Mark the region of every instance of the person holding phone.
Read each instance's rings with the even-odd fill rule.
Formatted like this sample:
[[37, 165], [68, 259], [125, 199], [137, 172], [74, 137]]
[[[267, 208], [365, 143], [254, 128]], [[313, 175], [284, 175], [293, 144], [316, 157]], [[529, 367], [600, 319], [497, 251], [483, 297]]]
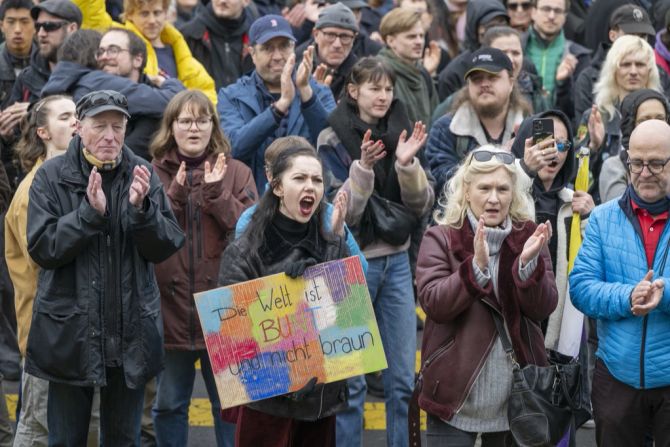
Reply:
[[533, 199], [531, 210], [537, 223], [549, 221], [554, 231], [548, 243], [549, 250], [556, 279], [559, 299], [556, 311], [542, 325], [546, 335], [546, 346], [555, 350], [559, 338], [563, 311], [568, 289], [567, 274], [569, 234], [573, 213], [578, 212], [584, 222], [595, 206], [593, 198], [587, 192], [571, 190], [570, 185], [575, 175], [577, 166], [572, 132], [569, 118], [559, 110], [551, 110], [530, 117], [522, 122], [512, 147], [512, 153], [519, 158], [523, 170], [522, 181], [529, 185]]

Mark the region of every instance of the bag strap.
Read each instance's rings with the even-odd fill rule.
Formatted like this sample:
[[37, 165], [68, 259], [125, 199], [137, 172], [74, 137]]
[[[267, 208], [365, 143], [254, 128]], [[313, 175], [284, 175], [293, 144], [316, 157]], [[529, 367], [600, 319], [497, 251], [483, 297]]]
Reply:
[[503, 348], [510, 358], [514, 367], [518, 368], [520, 367], [516, 359], [512, 344], [510, 340], [506, 326], [502, 316], [495, 310], [492, 307], [490, 310], [498, 333], [502, 344]]

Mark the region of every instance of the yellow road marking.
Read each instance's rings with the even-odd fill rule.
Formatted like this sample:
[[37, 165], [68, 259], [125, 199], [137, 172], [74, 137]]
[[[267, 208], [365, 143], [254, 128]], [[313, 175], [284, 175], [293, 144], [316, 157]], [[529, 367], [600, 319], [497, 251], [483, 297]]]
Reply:
[[[192, 398], [189, 410], [189, 425], [196, 427], [213, 427], [213, 416], [211, 410], [211, 406], [208, 398]], [[382, 402], [373, 403], [366, 401], [364, 411], [364, 430], [386, 430], [385, 404]], [[13, 422], [15, 419], [15, 414], [18, 396], [17, 394], [6, 394], [6, 400], [10, 418]], [[421, 415], [421, 429], [426, 430], [426, 415], [422, 410]], [[420, 365], [420, 352], [417, 350], [416, 361], [416, 371], [418, 372]]]

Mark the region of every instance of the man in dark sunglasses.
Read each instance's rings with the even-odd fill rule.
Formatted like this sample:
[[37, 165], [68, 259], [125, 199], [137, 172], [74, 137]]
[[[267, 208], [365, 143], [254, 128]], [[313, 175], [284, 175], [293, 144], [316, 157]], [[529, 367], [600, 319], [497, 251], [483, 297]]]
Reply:
[[18, 124], [27, 112], [28, 105], [40, 99], [41, 91], [56, 63], [56, 55], [65, 38], [79, 28], [82, 22], [82, 15], [78, 7], [69, 0], [47, 0], [33, 7], [30, 12], [32, 18], [35, 22], [38, 50], [31, 55], [30, 64], [19, 73], [14, 84], [8, 102], [8, 106], [2, 113], [12, 112], [13, 119], [11, 123], [0, 127], [0, 137], [10, 145], [18, 134]]

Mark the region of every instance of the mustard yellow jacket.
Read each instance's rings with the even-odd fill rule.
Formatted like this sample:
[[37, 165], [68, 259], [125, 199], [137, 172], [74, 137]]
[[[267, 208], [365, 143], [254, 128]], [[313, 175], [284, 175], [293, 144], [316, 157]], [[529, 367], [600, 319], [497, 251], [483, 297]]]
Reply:
[[[214, 80], [199, 61], [193, 57], [184, 37], [173, 25], [166, 23], [160, 35], [161, 41], [172, 48], [175, 58], [179, 80], [189, 89], [200, 89], [216, 106], [217, 98]], [[112, 27], [125, 28], [133, 32], [143, 40], [147, 49], [147, 62], [144, 72], [148, 75], [157, 75], [159, 71], [157, 55], [153, 47], [132, 22], [119, 23], [113, 21], [110, 15], [106, 12], [104, 0], [73, 0], [81, 10], [83, 17], [82, 28], [94, 29], [103, 32]]]
[[15, 303], [17, 320], [17, 333], [20, 352], [25, 358], [28, 333], [30, 329], [33, 306], [37, 286], [39, 267], [29, 255], [27, 247], [27, 214], [29, 199], [29, 191], [36, 172], [43, 160], [39, 159], [19, 185], [7, 212], [5, 219], [5, 257], [11, 279], [14, 286]]

